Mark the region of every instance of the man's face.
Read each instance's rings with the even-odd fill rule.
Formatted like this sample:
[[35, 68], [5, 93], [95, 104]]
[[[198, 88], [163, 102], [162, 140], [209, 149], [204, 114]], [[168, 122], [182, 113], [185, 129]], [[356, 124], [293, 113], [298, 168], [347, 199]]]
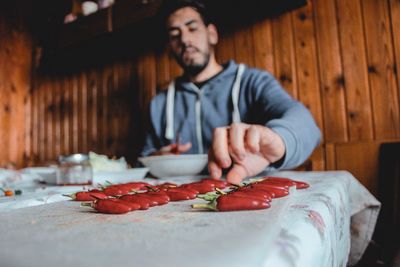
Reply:
[[212, 51], [212, 45], [216, 44], [217, 38], [215, 27], [211, 24], [208, 26], [205, 25], [199, 13], [190, 7], [185, 7], [180, 9], [179, 9], [170, 15], [166, 23], [169, 39], [170, 50], [180, 66], [188, 73], [194, 75], [199, 73], [208, 65]]

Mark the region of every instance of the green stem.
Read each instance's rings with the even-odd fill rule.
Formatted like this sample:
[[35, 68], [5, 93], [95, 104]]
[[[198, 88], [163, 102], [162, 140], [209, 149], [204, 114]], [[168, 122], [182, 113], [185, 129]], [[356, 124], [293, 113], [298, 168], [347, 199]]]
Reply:
[[76, 194], [75, 193], [71, 194], [67, 195], [69, 194], [63, 194], [63, 196], [70, 197], [68, 198], [75, 199], [76, 198]]
[[92, 207], [92, 203], [88, 202], [83, 202], [82, 201], [81, 206], [88, 207]]
[[216, 200], [215, 200], [213, 201], [212, 201], [208, 203], [204, 203], [192, 204], [192, 208], [197, 209], [207, 209], [215, 211], [219, 211], [218, 210], [216, 206]]
[[221, 194], [219, 195], [223, 195], [227, 194], [227, 193], [218, 188], [214, 189], [218, 192], [217, 193]]
[[202, 199], [208, 201], [212, 201], [218, 197], [218, 194], [214, 192], [208, 192], [210, 193], [203, 194], [199, 194], [198, 193], [197, 198]]

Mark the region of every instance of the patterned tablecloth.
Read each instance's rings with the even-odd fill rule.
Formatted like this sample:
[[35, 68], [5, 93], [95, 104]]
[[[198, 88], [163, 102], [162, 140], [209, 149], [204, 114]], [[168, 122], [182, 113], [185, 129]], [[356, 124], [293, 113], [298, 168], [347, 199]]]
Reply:
[[311, 187], [304, 190], [296, 190], [287, 197], [273, 200], [272, 206], [269, 210], [219, 213], [192, 211], [188, 205], [202, 200], [174, 203], [144, 211], [135, 212], [118, 216], [97, 214], [88, 211], [75, 202], [63, 201], [63, 197], [54, 197], [55, 203], [41, 205], [30, 207], [28, 199], [23, 199], [27, 204], [16, 205], [17, 199], [9, 204], [9, 210], [6, 203], [1, 206], [2, 216], [0, 223], [0, 249], [1, 266], [112, 266], [213, 266], [318, 267], [343, 266], [355, 264], [361, 257], [371, 239], [381, 204], [349, 173], [342, 170], [332, 172], [280, 172], [273, 175], [309, 182]]

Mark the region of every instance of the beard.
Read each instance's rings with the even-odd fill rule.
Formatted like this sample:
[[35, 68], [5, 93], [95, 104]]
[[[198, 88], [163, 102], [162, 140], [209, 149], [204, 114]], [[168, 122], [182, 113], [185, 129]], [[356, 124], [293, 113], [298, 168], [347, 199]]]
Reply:
[[174, 55], [175, 58], [180, 66], [181, 66], [185, 73], [191, 76], [194, 76], [198, 74], [206, 68], [210, 60], [210, 52], [208, 51], [203, 52], [196, 48], [192, 47], [189, 48], [194, 50], [201, 55], [197, 58], [185, 58], [185, 53], [187, 48], [183, 49], [183, 50], [179, 55], [175, 54]]

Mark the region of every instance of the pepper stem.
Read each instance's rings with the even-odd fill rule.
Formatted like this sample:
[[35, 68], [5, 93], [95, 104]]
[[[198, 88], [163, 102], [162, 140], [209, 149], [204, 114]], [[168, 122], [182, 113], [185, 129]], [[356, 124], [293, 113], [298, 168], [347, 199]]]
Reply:
[[218, 188], [214, 189], [218, 192], [217, 193], [221, 194], [219, 195], [223, 195], [227, 194], [227, 193]]
[[208, 203], [204, 203], [192, 204], [192, 208], [197, 209], [207, 209], [215, 211], [218, 211], [217, 206], [217, 198], [212, 201]]
[[61, 194], [64, 196], [68, 197], [72, 199], [75, 199], [76, 197], [76, 193], [72, 193], [74, 194]]
[[88, 207], [92, 207], [92, 203], [88, 202], [83, 202], [82, 201], [81, 206]]
[[203, 194], [199, 194], [198, 193], [197, 198], [203, 199], [207, 201], [212, 201], [216, 198], [218, 197], [217, 193], [213, 192], [208, 192], [210, 193]]

